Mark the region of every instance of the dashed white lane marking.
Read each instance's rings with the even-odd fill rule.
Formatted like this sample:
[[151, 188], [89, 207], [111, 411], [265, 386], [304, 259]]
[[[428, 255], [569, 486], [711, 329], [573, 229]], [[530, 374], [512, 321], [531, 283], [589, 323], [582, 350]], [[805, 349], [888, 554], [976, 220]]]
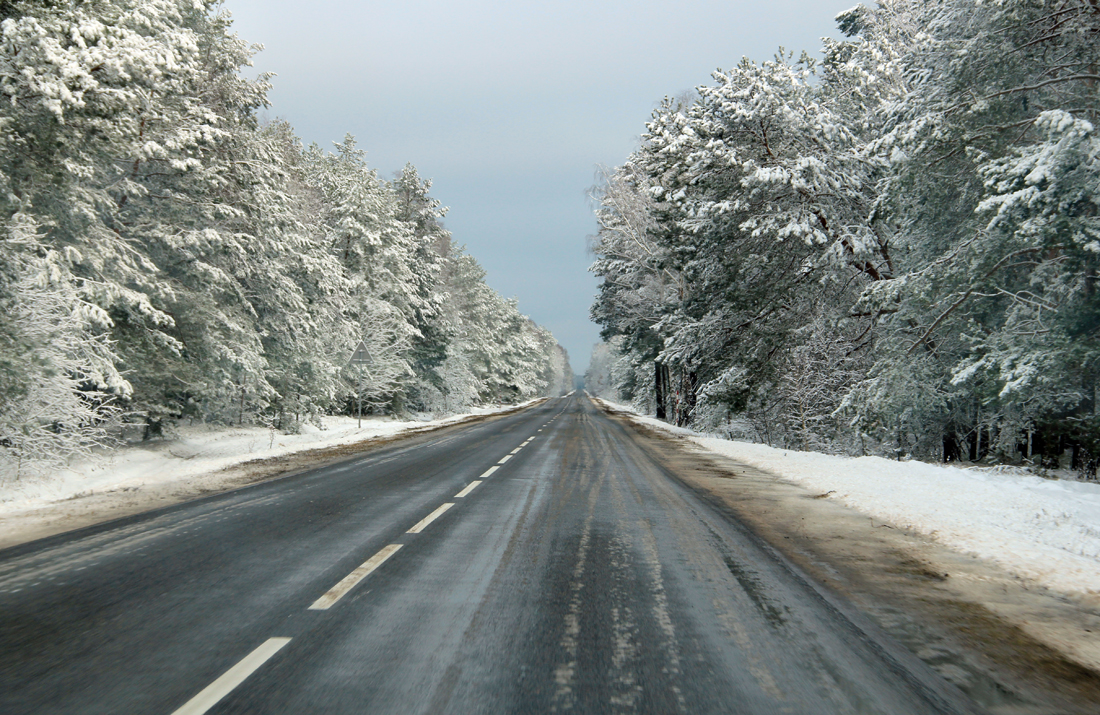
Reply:
[[510, 455], [513, 455], [519, 452], [522, 448], [522, 446], [520, 447], [518, 447], [510, 452]]
[[419, 533], [454, 505], [453, 503], [445, 503], [415, 525], [409, 529], [407, 533]]
[[468, 485], [455, 496], [455, 498], [461, 498], [466, 496], [482, 483], [481, 481], [475, 480]]
[[314, 602], [307, 610], [326, 610], [334, 604], [357, 584], [369, 575], [401, 548], [402, 544], [390, 544], [382, 549], [357, 568]]
[[498, 465], [502, 465], [512, 458], [511, 454], [504, 456], [498, 463]]
[[181, 707], [174, 711], [172, 715], [203, 715], [265, 663], [289, 642], [290, 638], [280, 637], [267, 640]]
[[484, 479], [490, 476], [499, 469], [499, 466], [492, 466], [478, 478], [480, 479]]

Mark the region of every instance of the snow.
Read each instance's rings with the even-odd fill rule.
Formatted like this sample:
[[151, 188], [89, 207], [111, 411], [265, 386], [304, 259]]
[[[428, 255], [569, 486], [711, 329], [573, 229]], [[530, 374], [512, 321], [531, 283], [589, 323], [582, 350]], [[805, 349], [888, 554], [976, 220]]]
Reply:
[[324, 430], [307, 424], [301, 434], [291, 435], [261, 427], [243, 427], [181, 426], [172, 439], [129, 446], [99, 454], [94, 459], [72, 464], [69, 468], [41, 478], [0, 483], [0, 516], [39, 509], [67, 499], [98, 493], [133, 489], [206, 475], [247, 461], [283, 456], [307, 450], [343, 445], [456, 423], [472, 416], [511, 410], [518, 406], [478, 408], [472, 412], [432, 421], [400, 421], [385, 417], [364, 418], [360, 429], [354, 417], [332, 416], [323, 418]]
[[994, 561], [1019, 576], [1032, 579], [1049, 588], [1066, 593], [1100, 593], [1100, 484], [1046, 479], [1004, 470], [946, 466], [914, 461], [897, 462], [878, 457], [855, 458], [784, 449], [705, 436], [636, 414], [627, 406], [606, 403], [616, 409], [633, 413], [639, 422], [682, 435], [703, 448], [767, 472], [838, 501], [883, 522], [924, 535], [954, 549]]

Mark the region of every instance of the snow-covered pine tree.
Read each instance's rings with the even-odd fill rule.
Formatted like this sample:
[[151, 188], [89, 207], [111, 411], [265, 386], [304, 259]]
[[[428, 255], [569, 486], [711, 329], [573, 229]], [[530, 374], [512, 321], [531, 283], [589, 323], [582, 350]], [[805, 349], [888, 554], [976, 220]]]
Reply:
[[428, 409], [428, 403], [440, 394], [447, 380], [438, 372], [447, 356], [448, 334], [442, 319], [442, 303], [445, 298], [440, 276], [445, 258], [450, 249], [450, 234], [440, 223], [448, 210], [429, 194], [432, 182], [421, 179], [413, 164], [407, 164], [390, 185], [395, 195], [397, 208], [396, 217], [410, 228], [415, 247], [411, 257], [417, 302], [413, 307], [412, 321], [419, 333], [413, 338], [410, 361], [416, 379], [407, 386], [410, 405], [418, 409]]

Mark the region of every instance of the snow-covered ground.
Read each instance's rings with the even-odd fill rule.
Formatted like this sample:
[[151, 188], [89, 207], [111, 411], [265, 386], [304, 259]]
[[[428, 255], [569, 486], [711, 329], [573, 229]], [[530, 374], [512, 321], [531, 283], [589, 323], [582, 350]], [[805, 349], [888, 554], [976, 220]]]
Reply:
[[[877, 457], [854, 458], [788, 450], [704, 436], [635, 413], [635, 419], [652, 426], [683, 435], [704, 448], [798, 484], [817, 494], [825, 494], [878, 520], [926, 535], [952, 548], [992, 560], [1011, 571], [1059, 591], [1100, 594], [1100, 484], [1053, 480], [1005, 471], [952, 467], [913, 461], [899, 462]], [[634, 413], [628, 406], [607, 403], [614, 409]]]
[[44, 477], [0, 484], [0, 515], [37, 509], [74, 497], [173, 482], [211, 473], [248, 461], [281, 456], [303, 451], [353, 443], [458, 422], [471, 416], [510, 410], [517, 406], [482, 408], [469, 413], [432, 421], [402, 421], [377, 417], [364, 418], [360, 429], [356, 418], [337, 416], [323, 418], [324, 430], [307, 424], [302, 434], [290, 435], [259, 427], [230, 428], [206, 426], [180, 427], [175, 437], [144, 444], [132, 445], [98, 455], [95, 459], [74, 464], [69, 468]]

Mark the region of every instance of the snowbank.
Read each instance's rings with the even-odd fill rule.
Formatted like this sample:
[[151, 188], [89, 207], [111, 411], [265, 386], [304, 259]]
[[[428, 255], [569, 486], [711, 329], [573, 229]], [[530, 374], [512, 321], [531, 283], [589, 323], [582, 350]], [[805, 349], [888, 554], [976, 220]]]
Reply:
[[360, 429], [354, 417], [327, 417], [323, 418], [324, 430], [307, 424], [302, 434], [288, 435], [260, 427], [231, 428], [203, 426], [181, 427], [177, 438], [138, 445], [133, 445], [99, 455], [96, 459], [75, 464], [47, 477], [0, 484], [0, 515], [37, 509], [64, 500], [96, 493], [132, 489], [209, 474], [247, 461], [281, 456], [308, 450], [353, 443], [375, 438], [396, 435], [403, 432], [447, 425], [473, 416], [511, 410], [517, 406], [482, 408], [470, 413], [432, 421], [402, 421], [377, 417], [364, 418]]
[[[704, 448], [768, 472], [896, 526], [924, 534], [952, 548], [993, 560], [1015, 573], [1062, 592], [1100, 593], [1100, 484], [1049, 480], [1034, 476], [937, 465], [914, 461], [898, 462], [876, 457], [853, 458], [789, 450], [704, 436], [647, 417], [636, 416], [640, 422], [683, 435]], [[632, 412], [628, 407], [607, 403], [615, 409]]]

